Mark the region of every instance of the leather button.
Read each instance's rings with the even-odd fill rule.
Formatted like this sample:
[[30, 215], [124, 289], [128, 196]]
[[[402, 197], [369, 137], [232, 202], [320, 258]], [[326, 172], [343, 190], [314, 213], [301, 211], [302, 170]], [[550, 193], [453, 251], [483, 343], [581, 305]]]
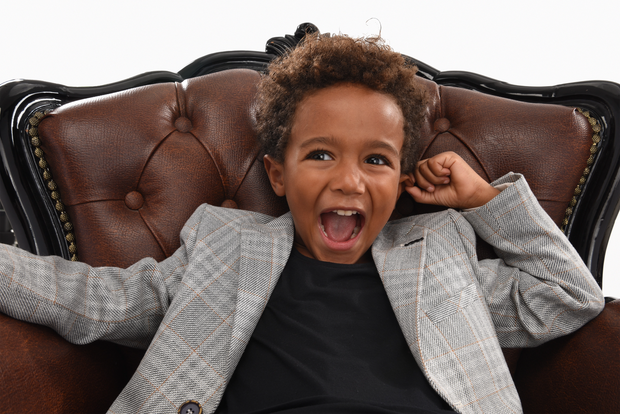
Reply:
[[182, 404], [182, 405], [179, 410], [179, 414], [201, 414], [203, 413], [202, 408], [198, 402], [191, 400]]
[[175, 122], [175, 128], [180, 132], [185, 133], [190, 131], [193, 127], [191, 122], [188, 118], [184, 117], [179, 117]]
[[449, 130], [451, 126], [450, 121], [446, 118], [440, 118], [435, 121], [433, 126], [435, 131], [440, 132], [440, 133], [445, 132]]
[[237, 204], [234, 200], [230, 199], [226, 199], [221, 203], [221, 207], [229, 208], [238, 209], [238, 205]]
[[143, 197], [140, 193], [136, 191], [131, 191], [133, 192], [128, 193], [125, 198], [125, 203], [128, 208], [133, 210], [137, 210], [141, 208], [142, 207], [144, 203], [144, 199]]

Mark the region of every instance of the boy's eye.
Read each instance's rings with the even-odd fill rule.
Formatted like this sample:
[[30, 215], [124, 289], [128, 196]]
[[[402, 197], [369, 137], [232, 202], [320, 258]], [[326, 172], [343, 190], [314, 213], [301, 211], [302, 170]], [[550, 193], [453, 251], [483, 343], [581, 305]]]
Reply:
[[370, 164], [377, 165], [390, 165], [389, 161], [385, 158], [381, 156], [372, 156], [368, 158], [367, 158], [365, 162]]
[[323, 161], [328, 161], [333, 159], [328, 153], [320, 151], [317, 151], [310, 154], [309, 153], [308, 159]]

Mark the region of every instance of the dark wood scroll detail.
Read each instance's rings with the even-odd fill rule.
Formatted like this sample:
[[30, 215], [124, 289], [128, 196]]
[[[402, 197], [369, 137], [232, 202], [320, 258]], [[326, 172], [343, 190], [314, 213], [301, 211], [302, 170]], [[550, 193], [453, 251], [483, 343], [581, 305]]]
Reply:
[[279, 56], [285, 55], [289, 51], [295, 48], [303, 39], [306, 35], [319, 32], [319, 30], [313, 23], [302, 23], [297, 28], [294, 35], [287, 34], [283, 37], [273, 37], [267, 41], [265, 50], [267, 53]]

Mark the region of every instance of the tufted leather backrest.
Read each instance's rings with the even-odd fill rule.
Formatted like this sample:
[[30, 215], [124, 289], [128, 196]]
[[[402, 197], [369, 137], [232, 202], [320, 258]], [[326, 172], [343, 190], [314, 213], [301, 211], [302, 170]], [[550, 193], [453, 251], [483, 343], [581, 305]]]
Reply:
[[[80, 260], [93, 265], [127, 266], [146, 256], [160, 260], [170, 255], [179, 245], [179, 230], [197, 206], [203, 202], [279, 215], [287, 210], [285, 201], [274, 195], [266, 177], [254, 131], [254, 99], [258, 73], [250, 70], [236, 69], [191, 79], [181, 83], [156, 84], [67, 104], [45, 117], [38, 127], [41, 146], [73, 227]], [[578, 182], [587, 165], [593, 138], [589, 120], [574, 109], [558, 106], [518, 102], [459, 88], [441, 86], [420, 78], [420, 84], [428, 91], [429, 105], [420, 145], [421, 156], [427, 157], [450, 149], [465, 158], [482, 177], [491, 181], [510, 171], [523, 173], [543, 206], [558, 224], [562, 222]], [[409, 197], [403, 197], [396, 208], [402, 216], [426, 210], [424, 206], [415, 206]]]
[[93, 266], [112, 265], [125, 267], [146, 256], [161, 260], [172, 254], [180, 244], [179, 233], [184, 223], [200, 204], [205, 203], [282, 215], [287, 210], [285, 201], [276, 197], [269, 185], [254, 132], [254, 95], [259, 73], [249, 70], [233, 70], [175, 83], [157, 84], [81, 101], [61, 107], [46, 117], [39, 126], [41, 145], [74, 229], [79, 258]]
[[561, 225], [576, 188], [588, 165], [593, 144], [593, 131], [589, 120], [576, 109], [557, 105], [526, 103], [493, 96], [460, 88], [438, 85], [429, 81], [423, 81], [430, 97], [427, 119], [422, 132], [421, 158], [425, 158], [448, 150], [457, 152], [484, 178], [490, 182], [511, 171], [523, 174], [540, 203], [557, 224]]

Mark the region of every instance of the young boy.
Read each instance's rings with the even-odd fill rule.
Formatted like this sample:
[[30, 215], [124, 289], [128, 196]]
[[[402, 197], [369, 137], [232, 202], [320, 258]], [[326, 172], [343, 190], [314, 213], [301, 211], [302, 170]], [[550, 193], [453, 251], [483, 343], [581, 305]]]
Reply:
[[[287, 199], [291, 212], [279, 218], [243, 211], [201, 206], [183, 227], [180, 250], [161, 264], [146, 258], [127, 269], [95, 268], [53, 257], [37, 257], [4, 245], [0, 261], [0, 311], [17, 318], [54, 327], [66, 339], [79, 344], [101, 339], [148, 349], [136, 373], [110, 409], [111, 413], [301, 413], [334, 412], [344, 413], [521, 412], [520, 403], [500, 348], [532, 346], [575, 330], [600, 312], [604, 301], [600, 290], [573, 248], [541, 208], [522, 177], [511, 173], [489, 186], [457, 154], [445, 153], [417, 163], [414, 146], [424, 112], [424, 96], [417, 88], [414, 69], [379, 41], [309, 35], [297, 49], [271, 66], [259, 89], [258, 133], [265, 149], [265, 167], [275, 193]], [[388, 222], [396, 201], [404, 190], [418, 202], [438, 204], [460, 209]], [[495, 247], [500, 259], [478, 261], [475, 251], [475, 233]]]

